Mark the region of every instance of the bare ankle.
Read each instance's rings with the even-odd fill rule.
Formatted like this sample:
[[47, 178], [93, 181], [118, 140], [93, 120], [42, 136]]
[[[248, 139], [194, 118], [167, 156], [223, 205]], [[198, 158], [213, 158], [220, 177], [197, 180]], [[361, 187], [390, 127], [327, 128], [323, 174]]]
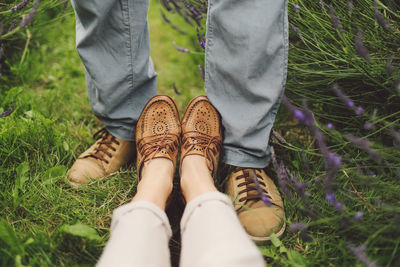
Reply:
[[161, 158], [162, 159], [155, 159], [151, 160], [145, 164], [142, 170], [142, 177], [141, 181], [139, 181], [136, 194], [132, 200], [132, 202], [143, 200], [152, 202], [158, 206], [162, 209], [165, 209], [166, 202], [168, 198], [172, 191], [173, 185], [173, 177], [174, 171], [172, 162], [170, 160]]
[[182, 191], [185, 198], [187, 203], [188, 202], [199, 195], [207, 192], [211, 192], [218, 191], [215, 186], [213, 179], [209, 170], [207, 166], [206, 159], [203, 157], [195, 155], [192, 155], [185, 158], [182, 164], [181, 180], [180, 182]]

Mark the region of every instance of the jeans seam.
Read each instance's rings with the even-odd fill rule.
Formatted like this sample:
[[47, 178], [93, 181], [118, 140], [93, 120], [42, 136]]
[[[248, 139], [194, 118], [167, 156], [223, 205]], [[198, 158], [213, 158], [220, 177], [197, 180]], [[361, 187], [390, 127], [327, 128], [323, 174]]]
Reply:
[[133, 76], [133, 65], [132, 46], [132, 30], [129, 23], [130, 19], [129, 8], [129, 0], [123, 0], [121, 1], [122, 9], [123, 13], [125, 13], [125, 16], [123, 16], [125, 26], [128, 28], [128, 33], [129, 37], [127, 43], [126, 41], [126, 46], [128, 54], [127, 57], [131, 60], [128, 60], [128, 66], [129, 70], [128, 81], [130, 83], [131, 89], [132, 91], [134, 87]]
[[[283, 57], [281, 65], [282, 73], [282, 82], [280, 87], [280, 91], [283, 93], [285, 86], [287, 78], [288, 50], [288, 30], [287, 15], [287, 0], [284, 0], [283, 9], [283, 17], [282, 15], [283, 20], [282, 22], [283, 28], [283, 49], [284, 49], [283, 53]], [[277, 100], [279, 101], [280, 96]]]
[[208, 71], [209, 69], [209, 63], [208, 59], [210, 56], [210, 50], [213, 44], [212, 41], [213, 34], [213, 30], [211, 20], [211, 8], [213, 4], [212, 0], [209, 0], [208, 5], [207, 19], [206, 36], [206, 46], [205, 51], [206, 49], [205, 58], [205, 80], [204, 78], [205, 89], [206, 93], [208, 93], [209, 77]]

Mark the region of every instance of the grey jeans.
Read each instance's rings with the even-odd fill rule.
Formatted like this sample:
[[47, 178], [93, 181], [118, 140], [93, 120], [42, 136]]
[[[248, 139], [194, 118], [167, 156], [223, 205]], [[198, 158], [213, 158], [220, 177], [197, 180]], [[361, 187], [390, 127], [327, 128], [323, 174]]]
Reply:
[[[288, 45], [287, 0], [209, 0], [205, 57], [205, 90], [211, 102], [221, 115], [224, 132], [224, 147], [223, 162], [237, 166], [259, 168], [264, 167], [270, 162], [270, 154], [268, 144], [269, 137], [280, 102], [280, 95], [284, 88], [287, 70]], [[77, 49], [85, 67], [88, 93], [93, 112], [100, 119], [111, 134], [123, 140], [133, 140], [136, 123], [143, 108], [149, 99], [157, 93], [157, 78], [149, 52], [149, 34], [147, 16], [149, 0], [71, 0], [76, 14]]]

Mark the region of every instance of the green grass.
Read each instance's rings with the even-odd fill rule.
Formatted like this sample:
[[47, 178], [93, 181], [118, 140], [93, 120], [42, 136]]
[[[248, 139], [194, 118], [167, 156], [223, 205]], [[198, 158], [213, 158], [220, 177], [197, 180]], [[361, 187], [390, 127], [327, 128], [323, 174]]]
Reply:
[[[344, 164], [337, 175], [336, 190], [338, 200], [345, 206], [344, 213], [338, 213], [325, 199], [323, 162], [308, 130], [300, 127], [282, 107], [274, 127], [286, 138], [286, 142], [273, 143], [277, 155], [300, 181], [308, 183], [308, 201], [311, 208], [307, 210], [298, 192], [291, 187], [292, 197], [284, 197], [287, 223], [308, 222], [307, 233], [313, 238], [313, 242], [305, 242], [298, 233], [286, 232], [281, 241], [274, 239], [270, 245], [259, 246], [270, 266], [353, 266], [361, 264], [349, 250], [347, 242], [366, 245], [368, 257], [384, 266], [400, 266], [399, 247], [400, 241], [399, 178], [395, 176], [399, 166], [399, 151], [394, 148], [388, 127], [399, 127], [397, 98], [390, 90], [396, 76], [385, 74], [384, 63], [389, 52], [394, 54], [395, 74], [399, 74], [398, 44], [399, 30], [394, 28], [391, 37], [379, 38], [387, 33], [379, 28], [371, 17], [370, 5], [363, 1], [353, 12], [365, 11], [359, 20], [369, 27], [364, 32], [368, 47], [371, 51], [371, 64], [367, 65], [355, 54], [352, 44], [356, 27], [347, 15], [346, 9], [338, 5], [346, 35], [341, 36], [331, 29], [328, 15], [304, 1], [298, 1], [301, 7], [301, 14], [290, 14], [291, 22], [301, 29], [307, 44], [302, 43], [292, 32], [289, 73], [287, 92], [294, 99], [306, 96], [314, 112], [321, 121], [318, 125], [327, 137], [330, 147], [342, 156]], [[33, 27], [28, 28], [32, 36], [27, 42], [28, 31], [24, 29], [17, 32], [5, 63], [9, 68], [0, 85], [0, 113], [14, 103], [15, 109], [11, 116], [0, 119], [0, 266], [53, 266], [95, 265], [108, 238], [112, 210], [131, 199], [136, 189], [136, 168], [131, 166], [103, 180], [94, 180], [78, 188], [71, 187], [66, 178], [66, 172], [77, 156], [93, 142], [92, 135], [102, 124], [92, 115], [86, 93], [83, 67], [75, 49], [73, 10], [69, 9], [65, 13], [41, 12]], [[182, 53], [173, 48], [172, 41], [193, 51], [198, 50], [193, 30], [176, 14], [167, 16], [190, 34], [180, 35], [161, 19], [158, 1], [152, 0], [149, 15], [151, 31], [151, 53], [159, 79], [159, 93], [173, 96], [181, 113], [192, 97], [205, 93], [197, 65], [203, 61], [201, 52]], [[349, 113], [327, 89], [335, 81], [339, 81], [357, 102], [362, 104], [367, 112], [359, 118]], [[369, 137], [373, 142], [373, 147], [383, 155], [385, 162], [370, 160], [367, 154], [344, 139], [343, 131]], [[171, 243], [174, 265], [179, 260], [179, 239], [178, 231], [179, 213], [178, 209], [171, 214], [175, 235]], [[372, 131], [363, 131], [362, 126], [365, 120], [373, 121], [377, 128]], [[333, 121], [338, 129], [329, 131], [322, 122]], [[325, 41], [313, 43], [313, 34], [326, 37]], [[357, 211], [365, 212], [360, 222], [353, 220]], [[348, 50], [338, 50], [335, 41]], [[174, 83], [182, 95], [176, 94], [173, 88]], [[377, 177], [369, 175], [367, 170], [375, 171]], [[77, 229], [84, 230], [84, 235], [78, 234]], [[44, 2], [50, 7], [56, 2]], [[357, 168], [358, 164], [363, 169], [364, 175]], [[295, 3], [290, 1], [291, 9]]]

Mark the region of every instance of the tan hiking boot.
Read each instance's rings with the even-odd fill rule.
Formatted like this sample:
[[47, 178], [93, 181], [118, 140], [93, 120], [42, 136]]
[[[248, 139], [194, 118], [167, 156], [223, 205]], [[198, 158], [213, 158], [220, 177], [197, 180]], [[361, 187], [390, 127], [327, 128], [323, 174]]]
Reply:
[[98, 139], [91, 147], [79, 156], [68, 172], [68, 176], [72, 184], [75, 185], [83, 183], [89, 178], [102, 178], [120, 169], [121, 166], [134, 158], [135, 152], [134, 142], [121, 140], [113, 136], [104, 128], [97, 132], [93, 137]]
[[184, 157], [191, 155], [199, 155], [204, 157], [207, 161], [207, 165], [214, 179], [217, 171], [219, 158], [222, 147], [222, 132], [219, 114], [211, 104], [206, 96], [198, 96], [191, 101], [188, 105], [182, 120], [182, 141], [180, 163], [182, 164]]
[[285, 217], [283, 202], [279, 192], [274, 183], [267, 175], [263, 169], [258, 169], [234, 167], [233, 171], [230, 175], [226, 185], [226, 192], [233, 200], [235, 209], [242, 226], [244, 227], [251, 239], [257, 243], [261, 244], [269, 240], [271, 232], [274, 232], [277, 237], [281, 236], [285, 229], [284, 217]]
[[181, 129], [178, 110], [173, 100], [169, 96], [163, 95], [159, 95], [152, 98], [145, 106], [139, 118], [136, 129], [137, 159], [137, 167], [138, 183], [141, 179], [141, 171], [144, 165], [144, 163], [152, 159], [161, 158], [165, 158], [171, 160], [175, 170], [177, 159]]

